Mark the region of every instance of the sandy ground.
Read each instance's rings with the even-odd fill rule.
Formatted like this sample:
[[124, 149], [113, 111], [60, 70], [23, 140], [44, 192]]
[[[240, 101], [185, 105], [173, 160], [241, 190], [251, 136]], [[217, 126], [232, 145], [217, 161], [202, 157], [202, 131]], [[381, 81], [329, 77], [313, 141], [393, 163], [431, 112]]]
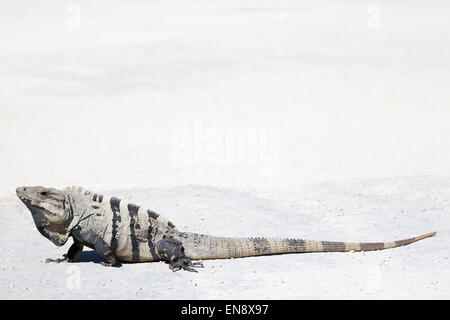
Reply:
[[[245, 299], [450, 298], [449, 244], [450, 236], [450, 165], [449, 126], [450, 40], [449, 2], [437, 0], [432, 6], [418, 1], [341, 1], [202, 1], [95, 1], [44, 1], [39, 4], [22, 1], [0, 4], [0, 230], [0, 298], [99, 299]], [[185, 272], [172, 273], [164, 263], [128, 264], [119, 269], [102, 267], [98, 255], [87, 248], [77, 264], [44, 264], [45, 258], [62, 256], [71, 244], [57, 248], [38, 233], [26, 208], [17, 201], [13, 190], [20, 185], [68, 186], [77, 184], [97, 192], [115, 195], [158, 211], [184, 230], [227, 236], [280, 236], [343, 241], [379, 241], [400, 239], [437, 230], [437, 236], [405, 247], [377, 252], [291, 255], [208, 261], [198, 275]]]

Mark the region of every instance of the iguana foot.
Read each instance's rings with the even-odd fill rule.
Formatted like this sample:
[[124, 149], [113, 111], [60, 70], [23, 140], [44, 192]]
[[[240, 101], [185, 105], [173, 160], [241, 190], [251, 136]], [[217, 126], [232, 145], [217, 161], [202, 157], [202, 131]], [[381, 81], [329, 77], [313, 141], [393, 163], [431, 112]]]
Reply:
[[194, 272], [199, 272], [193, 268], [202, 267], [204, 265], [200, 262], [193, 262], [185, 255], [183, 246], [181, 241], [170, 237], [165, 237], [157, 243], [156, 247], [159, 255], [165, 260], [169, 263], [169, 268], [174, 272], [182, 269], [187, 271]]
[[122, 265], [121, 263], [117, 262], [113, 263], [111, 262], [107, 262], [101, 261], [101, 265], [109, 267], [121, 267]]
[[181, 269], [192, 272], [199, 272], [193, 268], [204, 268], [203, 264], [200, 262], [193, 262], [189, 259], [187, 258], [183, 258], [169, 263], [169, 268], [174, 272], [181, 270]]

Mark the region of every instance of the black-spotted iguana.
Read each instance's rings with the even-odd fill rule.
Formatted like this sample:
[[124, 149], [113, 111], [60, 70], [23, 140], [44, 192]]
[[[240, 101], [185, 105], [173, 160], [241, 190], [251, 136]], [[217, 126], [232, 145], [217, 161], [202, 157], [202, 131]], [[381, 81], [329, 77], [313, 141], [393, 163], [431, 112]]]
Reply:
[[131, 262], [167, 261], [173, 271], [184, 269], [190, 271], [197, 271], [191, 267], [202, 267], [201, 262], [193, 262], [193, 260], [234, 258], [275, 254], [313, 252], [338, 252], [379, 250], [401, 246], [432, 236], [435, 232], [426, 234], [408, 239], [390, 242], [359, 243], [318, 241], [282, 238], [237, 238], [219, 237], [180, 231], [170, 222], [153, 211], [142, 208], [134, 204], [125, 202], [115, 197], [108, 197], [76, 187], [69, 187], [62, 190], [39, 187], [19, 187], [16, 191], [17, 195], [30, 211], [36, 226], [40, 233], [58, 246], [64, 245], [70, 236], [74, 242], [64, 259], [47, 259], [47, 262], [73, 262], [80, 256], [84, 246], [92, 248], [105, 260], [104, 265], [113, 266], [121, 266], [120, 261]]

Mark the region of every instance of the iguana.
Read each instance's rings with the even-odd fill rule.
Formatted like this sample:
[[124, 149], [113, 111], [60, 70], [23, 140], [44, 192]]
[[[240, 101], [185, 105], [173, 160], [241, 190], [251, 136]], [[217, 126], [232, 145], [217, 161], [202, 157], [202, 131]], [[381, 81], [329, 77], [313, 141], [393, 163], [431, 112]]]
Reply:
[[181, 270], [196, 271], [193, 267], [203, 267], [202, 262], [195, 262], [191, 260], [218, 259], [289, 253], [368, 251], [386, 249], [405, 245], [435, 235], [435, 232], [422, 235], [408, 239], [390, 242], [361, 243], [318, 241], [283, 238], [235, 238], [211, 236], [202, 234], [179, 231], [172, 223], [151, 210], [145, 209], [132, 203], [127, 203], [115, 197], [105, 197], [101, 194], [93, 193], [80, 187], [68, 187], [62, 190], [38, 186], [34, 187], [18, 187], [15, 193], [31, 212], [35, 224], [40, 233], [58, 246], [64, 245], [70, 236], [74, 241], [64, 259], [47, 259], [46, 262], [75, 262], [81, 254], [84, 246], [94, 249], [104, 260], [102, 264], [108, 266], [121, 266], [121, 261], [132, 262], [166, 261], [173, 271]]

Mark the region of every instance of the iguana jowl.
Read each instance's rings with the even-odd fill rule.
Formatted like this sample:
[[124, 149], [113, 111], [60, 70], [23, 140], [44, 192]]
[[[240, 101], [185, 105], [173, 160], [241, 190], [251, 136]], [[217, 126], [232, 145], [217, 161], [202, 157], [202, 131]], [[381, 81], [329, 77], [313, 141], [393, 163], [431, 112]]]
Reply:
[[153, 211], [142, 208], [134, 204], [125, 202], [115, 197], [107, 197], [76, 187], [69, 187], [62, 190], [38, 186], [34, 187], [19, 187], [16, 191], [17, 195], [30, 211], [36, 226], [40, 233], [58, 246], [64, 245], [69, 237], [73, 237], [74, 242], [64, 259], [47, 259], [47, 262], [73, 262], [80, 256], [84, 246], [90, 247], [106, 260], [105, 266], [120, 266], [120, 261], [131, 262], [167, 261], [173, 271], [181, 269], [196, 271], [191, 267], [202, 267], [201, 262], [191, 262], [194, 260], [233, 258], [287, 253], [368, 251], [386, 249], [405, 245], [434, 235], [434, 232], [404, 240], [389, 242], [359, 243], [319, 241], [282, 238], [237, 238], [219, 237], [180, 231], [170, 222]]

